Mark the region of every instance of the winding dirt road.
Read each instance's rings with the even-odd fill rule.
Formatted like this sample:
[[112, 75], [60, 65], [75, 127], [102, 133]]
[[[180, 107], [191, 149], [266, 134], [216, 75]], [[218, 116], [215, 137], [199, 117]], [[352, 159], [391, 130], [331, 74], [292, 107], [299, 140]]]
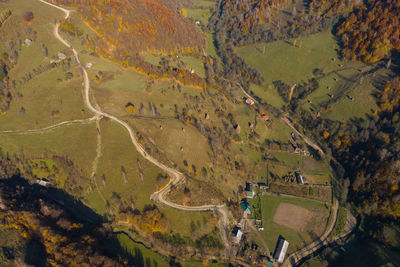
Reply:
[[[54, 29], [54, 36], [62, 43], [69, 48], [70, 48], [83, 74], [84, 98], [85, 104], [90, 111], [95, 114], [95, 117], [104, 117], [116, 122], [124, 127], [128, 132], [133, 145], [138, 152], [147, 160], [168, 174], [171, 178], [167, 185], [160, 190], [153, 193], [150, 198], [154, 201], [157, 201], [172, 208], [184, 211], [192, 212], [215, 211], [221, 214], [220, 222], [221, 224], [221, 235], [225, 244], [228, 245], [226, 233], [227, 225], [229, 224], [228, 211], [225, 205], [214, 205], [192, 206], [185, 206], [174, 203], [166, 199], [166, 197], [172, 186], [175, 186], [183, 182], [185, 178], [183, 174], [175, 169], [169, 167], [160, 162], [145, 152], [144, 148], [138, 143], [134, 132], [130, 126], [124, 121], [112, 115], [102, 111], [99, 107], [95, 108], [91, 103], [90, 98], [90, 82], [88, 73], [79, 60], [78, 52], [65, 40], [59, 35], [59, 24], [57, 23]], [[63, 11], [65, 14], [65, 20], [69, 17], [71, 11], [43, 0], [38, 0], [41, 2]]]
[[303, 259], [314, 253], [316, 251], [326, 245], [330, 243], [328, 240], [328, 237], [333, 230], [337, 219], [338, 210], [339, 206], [339, 201], [335, 199], [335, 203], [332, 207], [331, 213], [333, 217], [330, 224], [327, 228], [322, 236], [317, 240], [311, 243], [305, 247], [299, 250], [288, 256], [284, 262], [283, 262], [282, 266], [286, 267], [293, 266], [297, 266], [298, 263]]

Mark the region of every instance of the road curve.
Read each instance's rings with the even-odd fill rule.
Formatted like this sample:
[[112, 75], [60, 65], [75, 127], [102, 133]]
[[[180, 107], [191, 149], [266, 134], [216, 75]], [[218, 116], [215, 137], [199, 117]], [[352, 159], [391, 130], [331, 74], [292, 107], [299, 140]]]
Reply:
[[325, 231], [323, 235], [317, 240], [313, 242], [301, 249], [288, 256], [281, 266], [285, 267], [296, 266], [301, 260], [311, 255], [316, 251], [329, 243], [328, 238], [328, 237], [333, 230], [337, 219], [338, 210], [339, 206], [339, 201], [335, 198], [335, 202], [332, 208], [331, 213], [333, 217], [331, 221], [331, 223]]
[[[81, 69], [83, 75], [84, 99], [85, 104], [89, 110], [97, 116], [105, 117], [116, 122], [124, 127], [129, 133], [132, 143], [138, 152], [147, 160], [161, 169], [168, 174], [171, 178], [167, 184], [160, 190], [153, 193], [150, 198], [154, 201], [157, 201], [166, 205], [172, 208], [184, 211], [200, 211], [198, 212], [207, 211], [218, 211], [221, 215], [221, 221], [224, 226], [228, 225], [228, 212], [225, 205], [214, 205], [192, 206], [186, 206], [177, 204], [170, 201], [165, 198], [166, 194], [170, 191], [171, 187], [179, 184], [183, 182], [185, 177], [182, 173], [175, 169], [169, 167], [160, 162], [145, 152], [144, 148], [138, 143], [134, 132], [130, 126], [124, 121], [110, 114], [103, 112], [100, 108], [96, 109], [90, 102], [90, 82], [88, 74], [86, 70], [81, 63], [77, 52], [69, 43], [60, 36], [58, 30], [60, 25], [57, 23], [54, 30], [54, 36], [63, 44], [71, 49], [76, 61]], [[71, 11], [43, 0], [38, 0], [41, 2], [63, 11], [65, 14], [65, 20], [69, 17]], [[223, 239], [225, 235], [223, 232]]]

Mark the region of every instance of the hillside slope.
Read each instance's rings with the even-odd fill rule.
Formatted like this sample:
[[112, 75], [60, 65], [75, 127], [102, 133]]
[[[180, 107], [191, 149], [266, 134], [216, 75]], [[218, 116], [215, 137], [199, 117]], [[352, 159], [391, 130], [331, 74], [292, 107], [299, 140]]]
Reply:
[[193, 23], [164, 5], [164, 1], [144, 0], [118, 0], [114, 1], [104, 0], [53, 0], [54, 3], [66, 5], [76, 5], [84, 21], [93, 28], [97, 35], [94, 41], [97, 43], [96, 48], [106, 54], [118, 59], [135, 55], [140, 52], [151, 50], [155, 50], [167, 53], [179, 51], [196, 51], [204, 48], [205, 43], [200, 32]]

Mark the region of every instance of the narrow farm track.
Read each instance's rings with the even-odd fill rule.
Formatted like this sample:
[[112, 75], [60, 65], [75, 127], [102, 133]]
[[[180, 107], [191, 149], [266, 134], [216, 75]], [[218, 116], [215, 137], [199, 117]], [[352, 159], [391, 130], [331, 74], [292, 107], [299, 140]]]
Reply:
[[306, 143], [314, 149], [318, 151], [322, 157], [325, 155], [324, 151], [316, 144], [313, 142], [308, 138], [298, 131], [293, 125], [288, 118], [284, 116], [280, 119], [287, 124], [295, 133], [303, 139], [305, 143]]
[[[216, 211], [221, 215], [220, 221], [221, 227], [221, 235], [226, 246], [229, 245], [227, 241], [227, 226], [229, 222], [228, 215], [228, 211], [225, 205], [214, 205], [192, 206], [185, 206], [174, 203], [166, 199], [166, 195], [168, 194], [172, 187], [177, 185], [183, 182], [185, 177], [182, 173], [175, 169], [169, 167], [160, 162], [145, 152], [144, 148], [138, 143], [134, 132], [130, 126], [124, 121], [114, 116], [103, 111], [98, 107], [93, 106], [90, 100], [90, 82], [88, 73], [79, 60], [78, 52], [65, 40], [60, 36], [58, 30], [60, 25], [57, 23], [54, 29], [54, 36], [62, 43], [66, 46], [71, 49], [77, 63], [81, 69], [83, 77], [84, 95], [84, 100], [85, 104], [90, 111], [95, 114], [95, 117], [105, 117], [123, 126], [128, 131], [132, 143], [139, 154], [147, 160], [168, 174], [171, 178], [167, 184], [160, 190], [153, 193], [150, 198], [154, 201], [159, 202], [174, 209], [191, 212]], [[42, 0], [38, 0], [41, 2], [63, 11], [66, 19], [70, 16], [70, 11], [56, 5]]]
[[317, 240], [313, 242], [301, 249], [288, 256], [282, 265], [284, 267], [297, 266], [298, 263], [305, 258], [306, 258], [311, 255], [319, 249], [331, 243], [328, 239], [329, 234], [330, 235], [334, 228], [337, 218], [338, 210], [339, 206], [339, 202], [337, 199], [332, 207], [331, 213], [333, 217], [330, 224], [327, 228], [322, 236]]
[[11, 134], [21, 134], [21, 135], [37, 133], [43, 133], [64, 126], [76, 124], [88, 124], [93, 122], [98, 118], [95, 116], [93, 117], [88, 119], [74, 120], [70, 121], [66, 121], [50, 126], [43, 128], [38, 129], [20, 130], [16, 130], [0, 131], [0, 135]]

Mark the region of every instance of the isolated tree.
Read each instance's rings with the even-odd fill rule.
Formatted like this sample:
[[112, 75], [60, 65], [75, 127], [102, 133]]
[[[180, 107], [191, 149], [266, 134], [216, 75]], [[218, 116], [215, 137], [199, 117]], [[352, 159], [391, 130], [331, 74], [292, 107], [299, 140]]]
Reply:
[[46, 57], [48, 57], [48, 50], [45, 44], [42, 43], [41, 47], [43, 56]]
[[191, 197], [191, 192], [189, 188], [187, 186], [186, 188], [185, 186], [184, 191], [185, 196], [190, 197]]
[[23, 19], [27, 22], [29, 22], [33, 20], [34, 19], [34, 15], [33, 12], [29, 11], [25, 11], [23, 14]]

